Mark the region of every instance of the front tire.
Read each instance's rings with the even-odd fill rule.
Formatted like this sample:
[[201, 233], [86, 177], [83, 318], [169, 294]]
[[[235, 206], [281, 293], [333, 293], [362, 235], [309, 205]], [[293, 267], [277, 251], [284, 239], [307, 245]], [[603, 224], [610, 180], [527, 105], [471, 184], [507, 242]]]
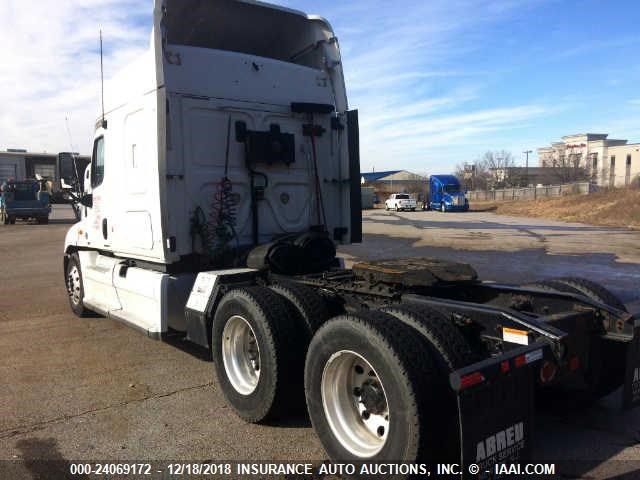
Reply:
[[440, 211], [443, 213], [446, 213], [446, 207], [444, 202], [442, 202], [440, 207]]
[[73, 253], [69, 257], [65, 274], [66, 284], [71, 309], [76, 316], [81, 317], [85, 317], [90, 316], [91, 311], [85, 307], [83, 302], [84, 294], [83, 280], [80, 261], [77, 253]]
[[220, 387], [228, 403], [240, 417], [249, 422], [259, 422], [267, 419], [280, 417], [302, 401], [303, 365], [304, 351], [300, 341], [304, 334], [296, 317], [297, 313], [276, 293], [265, 287], [254, 286], [233, 289], [225, 294], [218, 305], [213, 321], [211, 344], [215, 370]]
[[434, 461], [431, 457], [437, 450], [440, 423], [436, 420], [439, 407], [436, 403], [439, 394], [433, 389], [434, 365], [419, 335], [412, 329], [388, 314], [371, 310], [351, 315], [342, 315], [326, 322], [318, 331], [310, 344], [305, 365], [305, 391], [310, 418], [324, 448], [333, 461], [407, 462]]

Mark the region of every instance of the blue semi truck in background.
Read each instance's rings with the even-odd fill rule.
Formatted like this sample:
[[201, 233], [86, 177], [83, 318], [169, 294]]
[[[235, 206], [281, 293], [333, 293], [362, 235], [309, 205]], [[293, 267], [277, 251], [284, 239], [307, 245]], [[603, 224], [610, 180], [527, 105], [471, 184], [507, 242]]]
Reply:
[[431, 175], [429, 181], [429, 192], [423, 208], [426, 210], [440, 210], [441, 212], [454, 211], [467, 211], [469, 208], [468, 200], [465, 195], [465, 190], [461, 185], [457, 177], [453, 175]]

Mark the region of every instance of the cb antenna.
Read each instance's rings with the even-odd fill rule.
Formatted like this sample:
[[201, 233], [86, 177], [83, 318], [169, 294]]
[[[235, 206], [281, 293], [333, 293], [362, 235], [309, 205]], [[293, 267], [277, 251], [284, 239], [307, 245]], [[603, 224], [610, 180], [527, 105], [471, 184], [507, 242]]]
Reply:
[[65, 118], [66, 127], [69, 139], [69, 142], [71, 150], [70, 155], [71, 153], [72, 162], [76, 180], [76, 184], [74, 185], [78, 191], [76, 192], [80, 195], [79, 186], [79, 176], [76, 158], [75, 148], [72, 139], [71, 131], [70, 129], [68, 115]]
[[65, 116], [65, 120], [66, 128], [69, 139], [69, 144], [71, 148], [71, 153], [75, 152], [75, 148], [73, 144], [71, 132], [69, 124], [69, 120], [68, 116]]
[[101, 85], [101, 95], [102, 117], [102, 128], [107, 128], [107, 123], [105, 119], [104, 106], [104, 87], [103, 64], [103, 46], [102, 35], [102, 31], [100, 28], [99, 38], [100, 36], [100, 63]]

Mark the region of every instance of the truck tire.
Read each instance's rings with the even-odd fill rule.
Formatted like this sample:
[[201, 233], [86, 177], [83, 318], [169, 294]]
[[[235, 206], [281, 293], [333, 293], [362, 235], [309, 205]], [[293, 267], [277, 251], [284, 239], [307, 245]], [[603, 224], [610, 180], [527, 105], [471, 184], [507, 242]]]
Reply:
[[[589, 368], [586, 373], [586, 380], [590, 390], [590, 398], [582, 398], [587, 403], [594, 401], [613, 392], [624, 383], [626, 349], [619, 343], [605, 340], [599, 337], [594, 337], [590, 347], [590, 364], [596, 368]], [[623, 303], [609, 290], [594, 282], [578, 277], [563, 277], [545, 280], [529, 285], [535, 287], [582, 295], [615, 308], [626, 312], [627, 310]]]
[[561, 282], [556, 279], [546, 279], [540, 281], [529, 284], [523, 285], [526, 287], [533, 287], [539, 289], [548, 291], [569, 293], [574, 294], [583, 295], [583, 293], [575, 288], [567, 284]]
[[65, 281], [71, 309], [76, 316], [81, 317], [86, 317], [90, 316], [92, 312], [84, 306], [83, 300], [84, 294], [83, 280], [80, 261], [77, 253], [74, 253], [69, 256], [65, 274]]
[[304, 350], [301, 345], [304, 332], [296, 318], [297, 314], [283, 298], [267, 287], [253, 286], [230, 290], [221, 299], [213, 319], [211, 344], [215, 371], [222, 391], [228, 403], [240, 417], [249, 422], [256, 422], [279, 417], [302, 402], [303, 382]]
[[36, 220], [38, 224], [48, 224], [49, 222], [49, 221], [48, 217], [38, 217]]
[[584, 295], [592, 299], [622, 311], [627, 312], [625, 305], [620, 300], [617, 296], [604, 287], [592, 281], [578, 277], [562, 277], [560, 278], [554, 279], [554, 281], [567, 285], [575, 289]]
[[446, 207], [444, 202], [442, 202], [440, 208], [441, 213], [446, 213]]
[[438, 452], [440, 429], [441, 391], [434, 389], [435, 367], [422, 339], [414, 330], [390, 315], [379, 311], [365, 311], [338, 316], [328, 321], [318, 329], [310, 344], [305, 365], [305, 392], [309, 415], [317, 435], [332, 461], [403, 462], [434, 461]]
[[329, 311], [326, 303], [322, 297], [315, 290], [308, 286], [291, 282], [279, 281], [269, 286], [269, 288], [292, 304], [299, 314], [299, 318], [304, 322], [303, 325], [308, 337], [308, 343], [317, 329], [330, 317]]
[[[618, 342], [598, 338], [592, 348], [594, 352], [593, 359], [600, 359], [600, 369], [593, 373], [592, 381], [594, 385], [593, 390], [595, 397], [599, 398], [608, 395], [623, 385], [626, 361], [626, 348]], [[578, 290], [587, 297], [627, 313], [627, 308], [617, 296], [604, 287], [592, 281], [578, 277], [563, 277], [555, 280]]]
[[430, 307], [412, 304], [403, 304], [384, 308], [380, 311], [390, 314], [417, 331], [427, 339], [431, 353], [441, 372], [446, 374], [446, 381], [448, 381], [448, 375], [453, 371], [480, 360], [479, 356], [472, 350], [463, 334], [440, 312]]
[[396, 212], [400, 212], [401, 209], [400, 208], [396, 203]]
[[12, 215], [8, 215], [8, 219], [9, 223], [10, 224], [12, 225], [16, 223], [16, 217]]
[[442, 313], [426, 305], [408, 304], [402, 304], [385, 308], [381, 310], [392, 315], [418, 332], [425, 338], [429, 352], [438, 367], [436, 373], [437, 387], [443, 392], [448, 392], [449, 401], [443, 403], [440, 409], [441, 421], [446, 425], [441, 431], [442, 449], [439, 457], [451, 462], [456, 459], [446, 457], [452, 452], [460, 452], [459, 425], [455, 397], [449, 386], [449, 376], [451, 372], [481, 360], [480, 355], [473, 350], [460, 330], [453, 325]]

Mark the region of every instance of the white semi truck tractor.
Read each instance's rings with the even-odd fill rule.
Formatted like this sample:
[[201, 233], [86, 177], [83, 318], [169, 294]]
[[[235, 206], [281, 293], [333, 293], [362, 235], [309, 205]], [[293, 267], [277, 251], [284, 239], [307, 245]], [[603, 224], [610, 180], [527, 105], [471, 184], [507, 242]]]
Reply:
[[481, 281], [469, 265], [426, 258], [358, 263], [348, 270], [336, 255], [336, 245], [361, 241], [358, 113], [348, 108], [339, 43], [329, 23], [324, 18], [256, 1], [206, 0], [156, 0], [149, 51], [107, 85], [105, 114], [96, 123], [92, 157], [83, 182], [65, 178], [66, 184], [84, 184], [80, 197], [81, 220], [69, 229], [64, 244], [64, 270], [71, 308], [78, 317], [94, 312], [123, 322], [159, 340], [169, 332], [211, 349], [218, 385], [237, 414], [250, 423], [278, 418], [305, 404], [315, 430], [330, 459], [373, 462], [408, 462], [455, 461], [489, 466], [493, 461], [518, 461], [530, 457], [535, 396], [540, 392], [596, 398], [624, 385], [626, 406], [640, 402], [640, 386], [632, 373], [639, 367], [638, 321], [608, 290], [585, 279], [562, 278], [521, 287]]

